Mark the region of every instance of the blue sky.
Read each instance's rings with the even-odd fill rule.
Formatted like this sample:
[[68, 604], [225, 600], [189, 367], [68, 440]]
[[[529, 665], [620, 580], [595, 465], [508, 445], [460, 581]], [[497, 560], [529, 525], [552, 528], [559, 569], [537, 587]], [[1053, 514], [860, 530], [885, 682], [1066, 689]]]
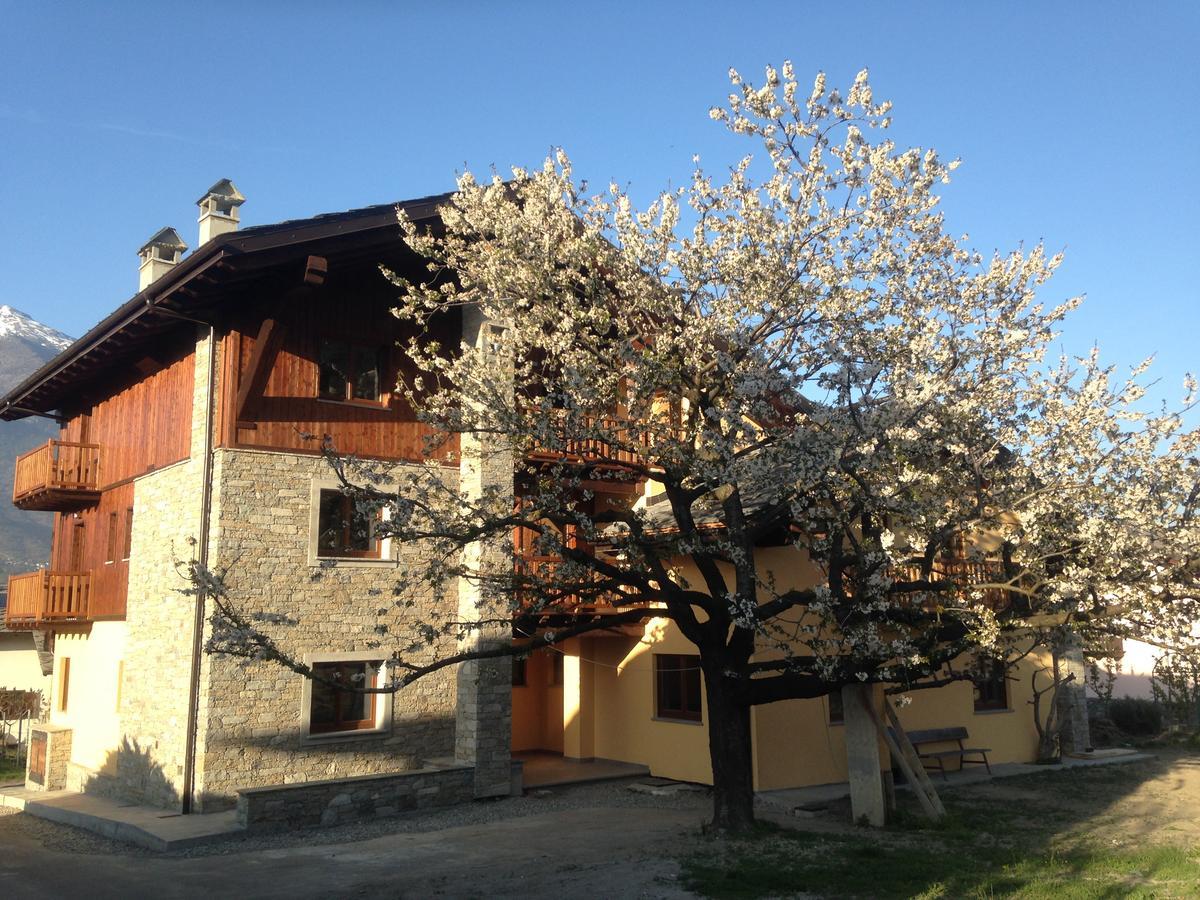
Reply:
[[903, 145], [931, 146], [965, 163], [944, 193], [949, 226], [985, 253], [1039, 240], [1068, 254], [1046, 300], [1084, 293], [1089, 300], [1066, 327], [1064, 349], [1079, 353], [1098, 340], [1107, 359], [1125, 367], [1154, 352], [1165, 395], [1176, 399], [1184, 370], [1195, 370], [1200, 307], [1197, 285], [1200, 139], [1196, 105], [1200, 76], [1200, 3], [1172, 3], [607, 3], [601, 4], [260, 2], [35, 4], [0, 1], [6, 40], [0, 63], [0, 301], [77, 336], [136, 291], [136, 248], [164, 224], [195, 245], [195, 199], [218, 177], [231, 177], [247, 197], [242, 222], [256, 224], [448, 190], [456, 170], [536, 164], [553, 145], [566, 147], [581, 175], [600, 185], [618, 179], [642, 197], [687, 178], [695, 152], [712, 168], [746, 149], [705, 115], [728, 91], [726, 71], [732, 64], [758, 80], [764, 64], [790, 58], [804, 78], [820, 69], [845, 86], [860, 67], [870, 67], [875, 94], [895, 101], [893, 137]]

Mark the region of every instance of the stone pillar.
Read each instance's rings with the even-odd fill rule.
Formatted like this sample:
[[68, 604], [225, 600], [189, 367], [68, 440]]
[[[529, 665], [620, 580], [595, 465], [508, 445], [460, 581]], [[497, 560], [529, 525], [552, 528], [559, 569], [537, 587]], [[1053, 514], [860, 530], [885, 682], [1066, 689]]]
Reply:
[[1060, 647], [1055, 650], [1058, 656], [1061, 677], [1065, 679], [1073, 675], [1074, 679], [1059, 685], [1055, 698], [1061, 723], [1060, 737], [1061, 753], [1066, 754], [1082, 754], [1092, 751], [1085, 687], [1086, 683], [1086, 663], [1078, 637], [1071, 632]]
[[594, 758], [594, 665], [590, 660], [591, 642], [577, 637], [563, 643], [560, 648], [564, 655], [563, 664], [563, 757], [589, 761]]
[[31, 727], [26, 766], [26, 788], [35, 791], [57, 791], [66, 789], [72, 747], [72, 728], [38, 722]]
[[[506, 796], [512, 791], [511, 746], [511, 697], [512, 663], [510, 655], [464, 662], [458, 667], [457, 686], [455, 761], [474, 767], [475, 797]], [[470, 434], [460, 436], [460, 491], [476, 503], [491, 490], [496, 512], [505, 513], [512, 509], [514, 464], [511, 450]], [[463, 577], [459, 582], [458, 618], [465, 622], [487, 619], [505, 620], [510, 617], [508, 597], [488, 590], [475, 580]], [[501, 535], [491, 541], [479, 542], [464, 549], [463, 555], [468, 571], [500, 571], [511, 564], [511, 535]], [[485, 648], [511, 642], [511, 627], [489, 626], [469, 631], [458, 647], [462, 651]], [[464, 310], [464, 341], [486, 352], [493, 334], [477, 309]]]
[[857, 823], [863, 821], [872, 826], [881, 827], [886, 824], [887, 808], [882, 770], [879, 733], [870, 712], [876, 702], [874, 686], [869, 684], [850, 684], [841, 689], [844, 712], [844, 729], [853, 820]]

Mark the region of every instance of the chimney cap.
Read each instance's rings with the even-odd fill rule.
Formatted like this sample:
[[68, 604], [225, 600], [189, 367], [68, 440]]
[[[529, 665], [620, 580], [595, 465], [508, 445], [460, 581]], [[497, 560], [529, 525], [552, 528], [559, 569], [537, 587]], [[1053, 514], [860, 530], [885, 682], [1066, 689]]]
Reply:
[[141, 254], [156, 246], [171, 250], [182, 252], [187, 249], [187, 245], [173, 227], [164, 227], [154, 234], [137, 252]]
[[212, 185], [201, 198], [195, 202], [199, 205], [211, 197], [217, 198], [234, 207], [240, 206], [246, 199], [229, 179], [223, 178]]

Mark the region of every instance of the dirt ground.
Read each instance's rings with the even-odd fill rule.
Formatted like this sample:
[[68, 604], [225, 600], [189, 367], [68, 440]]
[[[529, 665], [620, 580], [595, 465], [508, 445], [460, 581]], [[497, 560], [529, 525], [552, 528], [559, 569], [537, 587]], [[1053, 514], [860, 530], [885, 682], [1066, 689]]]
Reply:
[[[699, 828], [705, 814], [705, 796], [696, 794], [694, 805], [674, 807], [604, 805], [604, 795], [581, 788], [577, 807], [568, 788], [554, 808], [437, 830], [387, 834], [346, 843], [314, 843], [297, 834], [288, 844], [256, 849], [233, 844], [192, 855], [152, 855], [66, 829], [19, 814], [0, 817], [0, 895], [13, 900], [47, 896], [128, 897], [151, 896], [164, 898], [236, 895], [251, 897], [548, 897], [677, 898], [693, 896], [681, 887], [678, 859], [705, 849]], [[954, 792], [959, 798], [1013, 811], [1044, 810], [1056, 842], [1091, 841], [1118, 847], [1160, 842], [1196, 846], [1200, 837], [1200, 757], [1166, 751], [1152, 760], [965, 786]], [[865, 834], [848, 823], [848, 811], [835, 806], [812, 818], [774, 821], [804, 830]]]

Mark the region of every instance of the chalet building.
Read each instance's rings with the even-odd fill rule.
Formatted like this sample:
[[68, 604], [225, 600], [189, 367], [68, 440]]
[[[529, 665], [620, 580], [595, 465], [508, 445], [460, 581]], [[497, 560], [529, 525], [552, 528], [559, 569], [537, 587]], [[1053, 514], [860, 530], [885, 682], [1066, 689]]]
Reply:
[[[642, 763], [659, 776], [709, 782], [706, 717], [695, 649], [668, 622], [654, 621], [638, 632], [586, 637], [512, 665], [507, 659], [444, 669], [390, 696], [337, 693], [276, 665], [204, 653], [207, 618], [180, 569], [191, 558], [226, 576], [231, 597], [277, 623], [280, 644], [324, 674], [378, 683], [390, 644], [443, 598], [411, 596], [412, 609], [391, 602], [396, 569], [424, 566], [418, 552], [346, 527], [345, 501], [312, 436], [328, 435], [338, 450], [402, 467], [425, 463], [427, 429], [391, 388], [407, 360], [397, 345], [407, 328], [390, 314], [394, 288], [379, 275], [379, 265], [416, 274], [424, 264], [402, 244], [393, 204], [239, 229], [240, 192], [225, 179], [201, 197], [199, 246], [189, 254], [178, 232], [163, 228], [140, 249], [140, 291], [0, 401], [0, 419], [50, 415], [61, 423], [60, 437], [18, 459], [13, 500], [19, 508], [56, 512], [50, 566], [9, 580], [8, 625], [38, 630], [54, 653], [49, 718], [35, 737], [28, 786], [94, 792], [183, 811], [213, 811], [239, 803], [251, 821], [302, 807], [302, 821], [338, 821], [339, 807], [372, 814], [510, 793], [514, 755], [532, 751]], [[755, 785], [760, 790], [846, 780], [840, 704], [827, 699], [775, 703], [754, 710]], [[1032, 759], [1035, 742], [1027, 678], [954, 685], [920, 696], [903, 714], [909, 727], [964, 726], [995, 761]], [[512, 473], [488, 472], [467, 442], [444, 445], [438, 459], [448, 483], [468, 492]], [[436, 324], [447, 344], [481, 339], [480, 323], [457, 313]], [[770, 565], [798, 582], [815, 577], [790, 549], [773, 548]], [[440, 196], [399, 204], [418, 223], [435, 223]], [[458, 607], [474, 610], [476, 598], [460, 587]]]

